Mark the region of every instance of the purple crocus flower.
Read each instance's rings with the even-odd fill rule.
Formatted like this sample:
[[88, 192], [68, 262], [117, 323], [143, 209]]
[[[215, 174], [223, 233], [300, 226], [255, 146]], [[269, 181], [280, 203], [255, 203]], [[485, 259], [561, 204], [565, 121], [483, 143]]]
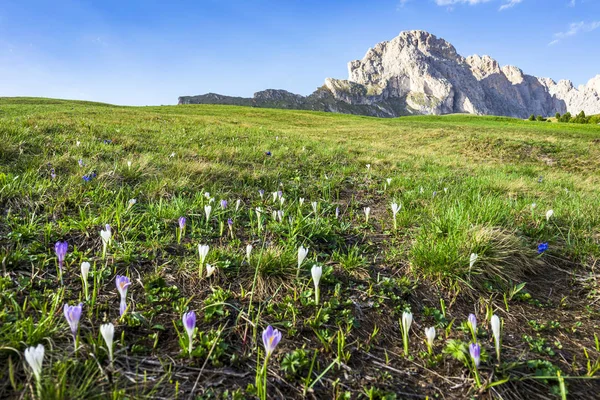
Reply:
[[61, 268], [61, 271], [64, 263], [65, 257], [68, 251], [68, 244], [66, 241], [64, 242], [59, 241], [55, 243], [55, 251], [58, 261], [60, 270]]
[[231, 228], [233, 224], [233, 221], [230, 217], [227, 222], [229, 227]]
[[281, 198], [283, 194], [283, 193], [280, 189], [277, 193], [278, 198]]
[[64, 314], [67, 321], [70, 327], [73, 336], [75, 337], [77, 333], [79, 321], [82, 313], [82, 303], [78, 303], [80, 304], [74, 306], [70, 306], [67, 304], [64, 305]]
[[85, 165], [82, 159], [79, 159], [78, 161], [79, 167], [84, 167]]
[[220, 204], [223, 210], [224, 209], [226, 208], [228, 204], [227, 200], [224, 200], [224, 199], [220, 201]]
[[185, 228], [186, 222], [186, 218], [182, 216], [178, 220], [180, 230], [183, 230]]
[[548, 250], [549, 246], [550, 245], [546, 242], [544, 243], [540, 243], [538, 246], [538, 254], [541, 254]]
[[476, 369], [477, 368], [478, 368], [480, 363], [480, 359], [481, 349], [480, 345], [477, 343], [471, 343], [469, 347], [469, 351], [472, 359]]
[[477, 319], [475, 315], [471, 313], [468, 317], [468, 323], [475, 334], [476, 334], [477, 330]]
[[126, 301], [126, 297], [128, 288], [131, 284], [130, 279], [126, 276], [117, 275], [115, 280], [117, 289], [119, 293], [121, 298], [120, 305], [120, 313], [121, 317], [124, 314], [127, 307]]
[[192, 350], [192, 345], [193, 335], [196, 323], [196, 315], [194, 311], [191, 311], [183, 314], [182, 319], [183, 325], [187, 333], [189, 339], [188, 344], [188, 351], [191, 356]]
[[274, 329], [269, 325], [263, 332], [262, 336], [263, 340], [263, 344], [265, 349], [266, 355], [268, 359], [273, 352], [280, 341], [282, 337], [281, 333], [276, 329]]
[[261, 198], [265, 197], [264, 196], [264, 190], [261, 189], [258, 191]]
[[51, 169], [51, 177], [53, 180], [56, 179], [56, 175], [57, 176], [54, 169]]

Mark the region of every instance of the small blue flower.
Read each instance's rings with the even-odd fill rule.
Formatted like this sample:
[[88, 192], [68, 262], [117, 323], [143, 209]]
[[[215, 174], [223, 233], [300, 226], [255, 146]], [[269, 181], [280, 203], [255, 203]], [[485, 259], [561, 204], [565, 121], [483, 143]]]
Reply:
[[230, 217], [227, 222], [230, 227], [233, 225], [233, 221]]
[[273, 154], [269, 151], [266, 151], [265, 154], [266, 156], [270, 156]]
[[538, 254], [541, 254], [548, 250], [549, 246], [547, 242], [543, 243], [540, 243], [538, 246]]
[[105, 144], [111, 144], [112, 142], [113, 141], [109, 139], [106, 139], [102, 142]]

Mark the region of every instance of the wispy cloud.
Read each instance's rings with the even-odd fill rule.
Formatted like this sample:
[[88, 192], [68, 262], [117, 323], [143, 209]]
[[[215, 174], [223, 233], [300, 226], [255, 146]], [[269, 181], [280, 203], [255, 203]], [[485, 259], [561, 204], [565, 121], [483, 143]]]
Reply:
[[[436, 4], [440, 6], [451, 6], [459, 4], [478, 5], [478, 4], [487, 3], [493, 0], [435, 0]], [[518, 4], [524, 0], [503, 0], [504, 2], [499, 9], [501, 11], [511, 8]], [[405, 4], [406, 0], [400, 2]]]
[[508, 2], [500, 6], [499, 11], [502, 11], [513, 7], [518, 4], [522, 2], [524, 0], [509, 0]]
[[563, 32], [559, 32], [554, 34], [554, 39], [547, 45], [551, 46], [559, 43], [563, 39], [570, 37], [575, 36], [580, 33], [584, 33], [593, 31], [600, 28], [600, 21], [596, 21], [588, 22], [580, 21], [582, 22], [571, 23], [568, 30]]

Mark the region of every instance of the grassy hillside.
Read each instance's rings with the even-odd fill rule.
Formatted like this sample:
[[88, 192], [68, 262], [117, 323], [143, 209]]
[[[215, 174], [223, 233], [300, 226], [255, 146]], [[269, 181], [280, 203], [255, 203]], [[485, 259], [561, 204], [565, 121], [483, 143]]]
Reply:
[[[385, 119], [311, 112], [222, 106], [117, 107], [104, 104], [46, 99], [2, 98], [0, 110], [0, 398], [161, 398], [242, 399], [267, 393], [268, 398], [404, 399], [409, 398], [501, 398], [506, 399], [591, 398], [600, 390], [599, 295], [597, 268], [600, 252], [600, 127], [595, 125], [545, 124], [500, 117], [449, 116]], [[26, 348], [40, 344], [46, 349], [39, 386], [23, 356]], [[265, 386], [263, 330], [269, 325], [281, 331], [282, 340], [269, 358]], [[83, 303], [76, 343], [63, 312], [63, 306]], [[191, 351], [181, 316], [191, 309], [198, 315]], [[500, 359], [496, 354], [490, 320], [493, 314], [502, 320]], [[113, 363], [99, 326], [114, 324]], [[122, 316], [116, 275], [130, 278]], [[405, 354], [401, 321], [406, 311], [414, 315]], [[468, 346], [476, 342], [483, 349], [479, 368], [475, 370]], [[313, 264], [322, 268], [318, 302], [311, 274]], [[61, 269], [54, 246], [65, 240], [69, 247]], [[109, 223], [112, 236], [104, 251], [100, 231]], [[436, 337], [429, 350], [423, 330], [435, 326]], [[308, 255], [298, 268], [298, 247], [308, 248]], [[471, 312], [479, 320], [474, 333], [466, 321]], [[92, 265], [87, 279], [82, 279], [81, 263]], [[210, 246], [203, 262], [197, 245]], [[185, 229], [178, 229], [178, 218], [186, 217]], [[401, 207], [394, 219], [391, 203]]]

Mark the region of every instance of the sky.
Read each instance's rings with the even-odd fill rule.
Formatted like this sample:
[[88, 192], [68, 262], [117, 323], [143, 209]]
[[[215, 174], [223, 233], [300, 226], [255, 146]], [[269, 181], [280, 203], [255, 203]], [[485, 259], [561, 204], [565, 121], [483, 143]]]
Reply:
[[234, 0], [174, 0], [170, 1], [140, 0], [77, 1], [73, 0], [0, 0], [0, 96], [35, 96], [98, 101], [124, 105], [147, 105], [176, 104], [179, 96], [214, 92], [227, 95], [251, 97], [255, 91], [271, 88], [307, 95], [323, 84], [326, 77], [347, 79], [347, 62], [363, 57], [369, 48], [379, 42], [392, 39], [404, 30], [425, 30], [452, 43], [461, 55], [488, 54], [502, 65], [516, 65], [528, 74], [560, 80], [569, 78], [576, 85], [583, 84], [600, 72], [600, 0]]

